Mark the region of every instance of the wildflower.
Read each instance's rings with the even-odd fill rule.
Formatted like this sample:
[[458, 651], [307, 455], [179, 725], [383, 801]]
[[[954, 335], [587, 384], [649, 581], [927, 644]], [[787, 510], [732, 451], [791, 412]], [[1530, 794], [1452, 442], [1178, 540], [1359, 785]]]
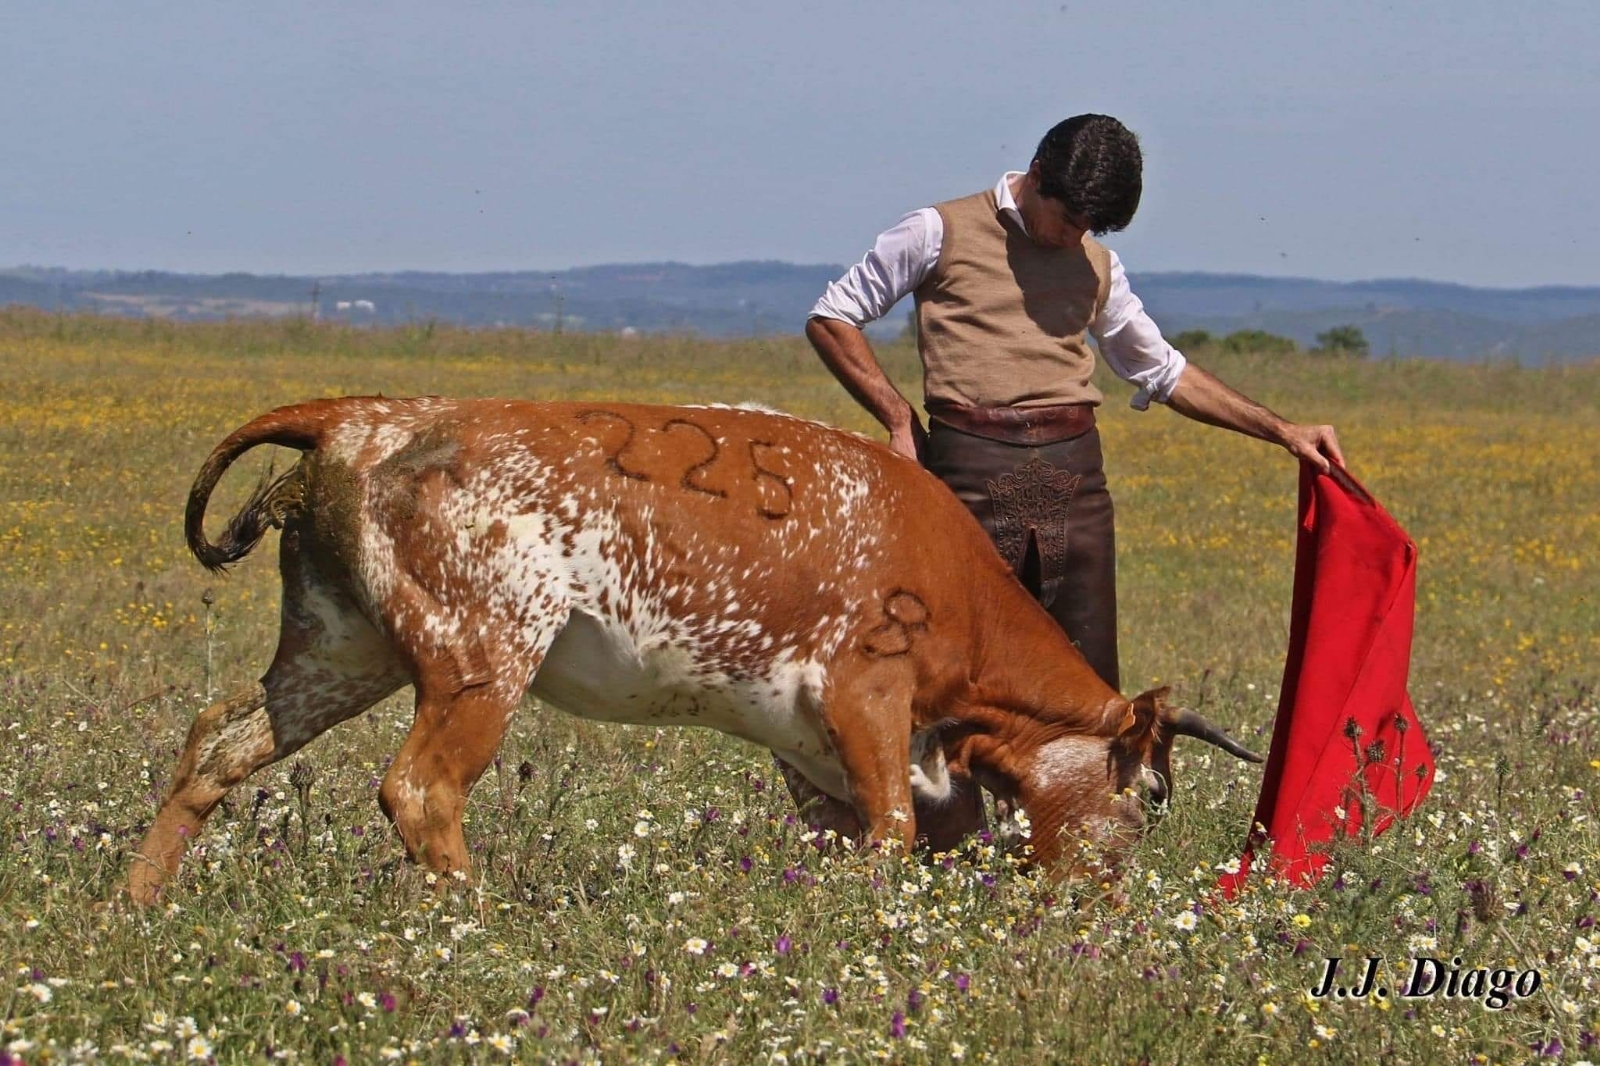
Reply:
[[1299, 928], [1304, 928], [1309, 927], [1312, 923], [1312, 919], [1306, 913], [1297, 913], [1292, 919], [1292, 923]]
[[669, 906], [675, 906], [682, 903], [685, 898], [685, 894], [680, 891], [673, 891], [668, 895], [667, 900]]
[[635, 849], [631, 845], [623, 844], [617, 847], [618, 864], [622, 869], [626, 870], [630, 868], [632, 862], [636, 855]]
[[50, 1002], [54, 995], [48, 985], [41, 983], [34, 983], [28, 987], [27, 992], [30, 994], [41, 1004]]
[[303, 1008], [299, 1001], [291, 998], [285, 1005], [285, 1011], [292, 1017], [297, 1017], [302, 1014]]
[[505, 1034], [495, 1033], [487, 1041], [491, 1049], [510, 1056], [514, 1048], [514, 1043], [511, 1037]]
[[370, 1010], [376, 1008], [377, 1003], [375, 995], [373, 993], [365, 991], [357, 994], [356, 999], [359, 1004], [364, 1008]]
[[1277, 1014], [1281, 1010], [1275, 1002], [1269, 1001], [1262, 1004], [1261, 1009], [1263, 1015], [1270, 1019]]
[[207, 1061], [212, 1053], [212, 1047], [205, 1037], [197, 1035], [188, 1041], [187, 1050], [189, 1058], [200, 1061]]
[[717, 969], [718, 976], [725, 978], [732, 978], [738, 976], [738, 967], [730, 962], [723, 962]]
[[966, 1046], [962, 1043], [956, 1041], [952, 1041], [950, 1047], [950, 1055], [951, 1059], [959, 1061], [964, 1059], [966, 1052]]
[[649, 822], [642, 820], [638, 820], [633, 827], [633, 832], [636, 837], [643, 838], [648, 837], [651, 831]]
[[697, 937], [691, 937], [686, 940], [684, 944], [684, 950], [689, 953], [698, 956], [704, 955], [709, 945], [705, 939]]
[[1197, 927], [1198, 921], [1194, 913], [1186, 910], [1180, 913], [1171, 919], [1171, 924], [1183, 931], [1192, 931]]

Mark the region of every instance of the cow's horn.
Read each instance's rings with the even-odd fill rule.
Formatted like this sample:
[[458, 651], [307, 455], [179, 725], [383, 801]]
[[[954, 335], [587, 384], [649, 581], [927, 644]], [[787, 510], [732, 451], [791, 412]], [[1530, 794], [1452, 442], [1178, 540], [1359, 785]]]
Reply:
[[1171, 712], [1168, 722], [1174, 733], [1200, 739], [1223, 749], [1236, 757], [1255, 763], [1263, 762], [1263, 757], [1246, 748], [1230, 737], [1220, 728], [1196, 712], [1186, 709], [1178, 709]]

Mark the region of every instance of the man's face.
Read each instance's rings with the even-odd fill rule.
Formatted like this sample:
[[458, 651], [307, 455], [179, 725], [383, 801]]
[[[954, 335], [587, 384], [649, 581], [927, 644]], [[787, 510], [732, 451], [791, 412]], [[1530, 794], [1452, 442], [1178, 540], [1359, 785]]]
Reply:
[[1026, 174], [1017, 198], [1017, 206], [1030, 238], [1035, 244], [1049, 248], [1065, 248], [1079, 245], [1089, 228], [1088, 220], [1070, 213], [1062, 201], [1044, 196], [1039, 192], [1040, 175], [1038, 165], [1034, 163]]

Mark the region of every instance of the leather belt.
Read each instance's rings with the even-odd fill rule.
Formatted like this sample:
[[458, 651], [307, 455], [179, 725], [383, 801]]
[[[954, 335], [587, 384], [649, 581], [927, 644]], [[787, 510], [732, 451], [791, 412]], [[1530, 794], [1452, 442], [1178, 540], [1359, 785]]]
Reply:
[[984, 407], [930, 402], [927, 406], [929, 417], [962, 433], [1010, 444], [1036, 446], [1055, 443], [1083, 435], [1095, 426], [1094, 405], [1085, 403], [1030, 407]]

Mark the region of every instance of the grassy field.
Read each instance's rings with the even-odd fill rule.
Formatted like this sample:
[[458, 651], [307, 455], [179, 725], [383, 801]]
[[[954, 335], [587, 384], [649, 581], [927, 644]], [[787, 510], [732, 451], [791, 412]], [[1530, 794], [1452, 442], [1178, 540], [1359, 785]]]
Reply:
[[[1412, 696], [1439, 757], [1439, 781], [1422, 812], [1369, 847], [1340, 849], [1333, 874], [1305, 893], [1262, 882], [1234, 904], [1212, 902], [1207, 890], [1248, 827], [1260, 772], [1196, 745], [1179, 748], [1175, 809], [1136, 849], [1116, 908], [1032, 879], [984, 847], [936, 864], [853, 853], [797, 825], [766, 754], [716, 734], [594, 726], [530, 704], [473, 797], [467, 821], [478, 864], [471, 879], [439, 886], [410, 864], [376, 806], [376, 782], [410, 724], [404, 693], [242, 786], [201, 836], [164, 909], [139, 915], [109, 901], [157, 804], [193, 713], [265, 669], [276, 632], [277, 576], [267, 549], [221, 580], [204, 574], [181, 543], [182, 502], [200, 461], [223, 434], [268, 407], [316, 396], [366, 392], [767, 403], [863, 431], [873, 428], [798, 339], [731, 343], [412, 328], [368, 333], [301, 322], [186, 326], [0, 311], [0, 961], [6, 968], [0, 1062], [117, 1060], [850, 1062], [1443, 1061], [1600, 1060], [1600, 649], [1600, 365], [1562, 369], [1216, 356], [1208, 366], [1284, 415], [1336, 424], [1352, 467], [1421, 546]], [[1126, 386], [1108, 380], [1102, 427], [1119, 518], [1124, 674], [1130, 692], [1160, 683], [1264, 751], [1287, 639], [1296, 474], [1286, 453], [1158, 411], [1128, 411]], [[1473, 1000], [1313, 1002], [1306, 995], [1328, 956], [1382, 956], [1392, 984], [1416, 954], [1540, 971], [1539, 992], [1497, 1012]], [[261, 463], [254, 455], [224, 484], [211, 513], [229, 513]], [[889, 347], [883, 360], [913, 390], [915, 353]]]

